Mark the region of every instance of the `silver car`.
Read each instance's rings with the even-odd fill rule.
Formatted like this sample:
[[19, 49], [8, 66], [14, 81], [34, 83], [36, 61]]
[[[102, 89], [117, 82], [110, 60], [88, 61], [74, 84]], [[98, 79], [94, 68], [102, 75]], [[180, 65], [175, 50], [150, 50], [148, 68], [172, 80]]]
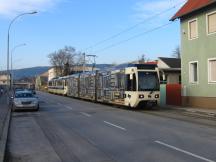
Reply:
[[12, 111], [19, 110], [25, 110], [23, 109], [28, 110], [26, 109], [36, 110], [36, 112], [39, 108], [39, 102], [37, 97], [32, 94], [32, 92], [28, 91], [17, 91], [12, 98]]

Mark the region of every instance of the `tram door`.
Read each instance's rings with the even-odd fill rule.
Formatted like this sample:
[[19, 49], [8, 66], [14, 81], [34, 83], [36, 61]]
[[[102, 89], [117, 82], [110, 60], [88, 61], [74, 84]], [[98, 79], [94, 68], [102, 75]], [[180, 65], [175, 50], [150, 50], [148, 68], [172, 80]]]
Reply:
[[135, 103], [136, 103], [137, 93], [137, 83], [136, 74], [134, 73], [130, 74], [126, 74], [126, 82], [125, 97], [125, 105], [128, 106], [134, 107]]

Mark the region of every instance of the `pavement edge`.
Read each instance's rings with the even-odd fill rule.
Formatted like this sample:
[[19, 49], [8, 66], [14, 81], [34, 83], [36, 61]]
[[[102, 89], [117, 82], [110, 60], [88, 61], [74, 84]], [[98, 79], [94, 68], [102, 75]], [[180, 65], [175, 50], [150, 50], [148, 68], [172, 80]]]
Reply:
[[184, 112], [186, 116], [186, 114], [187, 114], [191, 116], [200, 117], [206, 118], [207, 119], [216, 120], [216, 113], [212, 112], [207, 112], [204, 110], [200, 111], [202, 110], [198, 110], [195, 108], [191, 108], [176, 106], [167, 105], [165, 106], [160, 106], [161, 109], [175, 110], [180, 112]]
[[9, 129], [11, 117], [11, 111], [9, 108], [7, 114], [5, 121], [3, 129], [2, 136], [0, 142], [0, 162], [4, 162], [5, 158], [5, 154], [6, 148], [8, 137]]

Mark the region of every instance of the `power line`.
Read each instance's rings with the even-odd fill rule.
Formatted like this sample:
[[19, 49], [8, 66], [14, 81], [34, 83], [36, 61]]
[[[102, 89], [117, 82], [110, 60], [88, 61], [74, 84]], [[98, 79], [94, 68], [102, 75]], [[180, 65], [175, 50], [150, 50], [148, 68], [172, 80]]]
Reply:
[[120, 32], [113, 35], [107, 38], [97, 42], [94, 44], [84, 49], [84, 51], [88, 50], [89, 49], [97, 46], [117, 37], [120, 35], [122, 35], [122, 34], [132, 30], [137, 27], [144, 23], [145, 23], [153, 19], [154, 18], [166, 13], [172, 10], [173, 9], [174, 9], [178, 6], [186, 2], [188, 0], [184, 0], [181, 2], [176, 4], [172, 7], [167, 9], [152, 16], [151, 16], [144, 20], [132, 26], [121, 31]]
[[146, 31], [139, 34], [137, 34], [127, 39], [120, 41], [116, 43], [114, 43], [106, 47], [99, 50], [95, 51], [95, 54], [101, 52], [105, 51], [106, 50], [114, 47], [129, 41], [131, 40], [139, 37], [152, 32], [158, 30], [167, 26], [175, 22], [170, 22], [165, 24], [164, 24], [154, 28]]

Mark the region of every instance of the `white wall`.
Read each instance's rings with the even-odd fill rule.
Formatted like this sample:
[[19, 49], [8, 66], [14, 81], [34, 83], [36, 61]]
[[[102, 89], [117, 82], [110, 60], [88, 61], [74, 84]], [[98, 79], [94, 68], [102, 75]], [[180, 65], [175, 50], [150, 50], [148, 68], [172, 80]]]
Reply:
[[52, 68], [48, 70], [48, 81], [49, 81], [54, 78], [56, 77], [56, 73], [55, 68]]

